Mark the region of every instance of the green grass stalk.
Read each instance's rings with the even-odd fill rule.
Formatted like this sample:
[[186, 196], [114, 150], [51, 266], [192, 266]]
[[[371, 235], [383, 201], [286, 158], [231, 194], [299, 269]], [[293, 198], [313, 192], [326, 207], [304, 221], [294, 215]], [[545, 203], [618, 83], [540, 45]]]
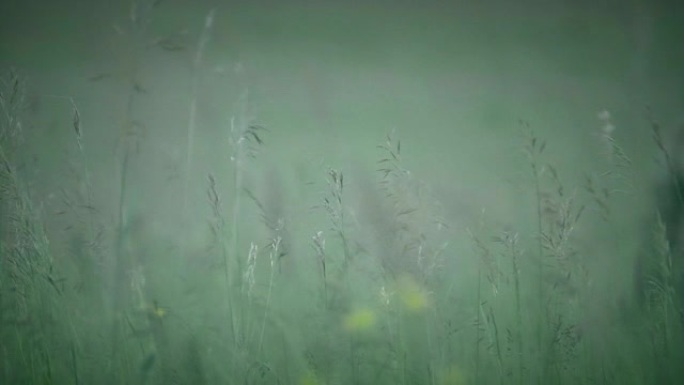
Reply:
[[278, 236], [272, 241], [271, 245], [271, 249], [269, 253], [270, 259], [270, 276], [265, 308], [262, 322], [258, 346], [257, 352], [261, 355], [263, 346], [264, 336], [265, 330], [268, 313], [271, 301], [277, 259], [279, 255], [280, 250], [280, 244], [282, 239]]
[[[545, 311], [544, 259], [543, 238], [543, 223], [541, 181], [541, 176], [544, 171], [544, 167], [540, 165], [539, 158], [542, 154], [546, 146], [546, 141], [540, 141], [532, 132], [527, 135], [528, 142], [525, 148], [531, 168], [534, 186], [534, 191], [536, 203], [537, 247], [537, 286], [538, 320], [536, 340], [538, 357], [541, 361], [543, 354], [544, 325], [546, 324]], [[540, 364], [537, 382], [540, 385], [544, 382], [542, 365]], [[521, 123], [529, 130], [529, 125], [526, 121]]]
[[[189, 205], [190, 181], [192, 173], [194, 160], [194, 143], [197, 120], [197, 107], [201, 73], [203, 62], [204, 52], [208, 43], [214, 20], [215, 11], [213, 10], [206, 15], [204, 26], [197, 47], [193, 63], [191, 87], [190, 92], [190, 101], [186, 139], [186, 154], [184, 184], [183, 190], [182, 223], [186, 223], [189, 219]], [[181, 249], [184, 253], [187, 241], [187, 232], [183, 232]]]

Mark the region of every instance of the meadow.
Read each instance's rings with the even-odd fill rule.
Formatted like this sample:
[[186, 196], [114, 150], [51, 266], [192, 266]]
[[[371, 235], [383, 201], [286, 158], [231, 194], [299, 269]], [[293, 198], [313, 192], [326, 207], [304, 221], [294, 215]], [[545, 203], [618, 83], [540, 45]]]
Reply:
[[[683, 256], [675, 243], [679, 211], [664, 212], [654, 179], [675, 188], [673, 208], [682, 206], [678, 144], [670, 138], [678, 131], [643, 107], [639, 147], [623, 144], [612, 113], [597, 108], [592, 142], [572, 162], [560, 156], [571, 149], [525, 118], [510, 121], [509, 144], [471, 149], [493, 153], [492, 165], [503, 163], [500, 182], [483, 177], [465, 199], [453, 195], [460, 189], [459, 170], [470, 169], [467, 152], [458, 157], [464, 164], [451, 163], [430, 150], [478, 134], [474, 131], [422, 137], [419, 128], [381, 122], [382, 130], [369, 130], [352, 144], [313, 132], [292, 138], [272, 113], [264, 120], [255, 104], [247, 68], [238, 63], [224, 71], [231, 90], [222, 97], [206, 97], [208, 50], [217, 21], [214, 11], [208, 12], [192, 40], [175, 34], [152, 39], [147, 31], [158, 2], [133, 2], [138, 5], [119, 26], [124, 53], [120, 68], [92, 75], [86, 82], [110, 95], [111, 105], [101, 106], [68, 94], [43, 95], [40, 107], [32, 96], [35, 87], [20, 68], [4, 68], [0, 88], [0, 384], [290, 384], [294, 385], [391, 384], [463, 385], [468, 384], [676, 384], [684, 382]], [[145, 64], [182, 50], [192, 58], [185, 94], [169, 101], [147, 81], [152, 69]], [[176, 115], [159, 118], [160, 103], [174, 103]], [[164, 129], [172, 121], [182, 121], [182, 130], [172, 134]], [[104, 136], [108, 147], [92, 146], [91, 136]], [[331, 117], [322, 101], [318, 123]], [[38, 137], [54, 129], [70, 135]], [[220, 134], [207, 140], [205, 126]], [[422, 140], [402, 140], [407, 131]], [[106, 109], [103, 121], [90, 118]], [[103, 133], [113, 122], [115, 132]]]

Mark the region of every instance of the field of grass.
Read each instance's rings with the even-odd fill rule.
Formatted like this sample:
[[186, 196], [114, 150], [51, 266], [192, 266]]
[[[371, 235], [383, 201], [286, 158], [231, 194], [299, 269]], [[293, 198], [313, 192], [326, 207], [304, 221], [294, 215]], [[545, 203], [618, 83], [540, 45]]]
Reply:
[[[684, 382], [684, 320], [681, 245], [675, 244], [682, 204], [679, 155], [669, 144], [670, 129], [645, 112], [642, 135], [653, 139], [635, 151], [616, 138], [614, 118], [607, 110], [597, 114], [595, 146], [586, 149], [576, 164], [588, 166], [569, 176], [555, 155], [567, 149], [524, 120], [511, 123], [517, 138], [493, 163], [509, 158], [506, 181], [479, 186], [471, 203], [456, 203], [447, 196], [460, 184], [447, 176], [465, 166], [444, 163], [438, 156], [419, 156], [446, 138], [428, 137], [420, 144], [402, 140], [401, 133], [412, 129], [401, 125], [376, 138], [371, 132], [355, 143], [329, 143], [312, 133], [307, 142], [289, 139], [272, 119], [265, 125], [252, 101], [249, 78], [239, 66], [232, 70], [234, 92], [229, 100], [211, 101], [222, 105], [221, 146], [209, 146], [198, 131], [209, 119], [203, 91], [206, 53], [217, 20], [209, 11], [195, 42], [181, 45], [175, 37], [149, 39], [147, 29], [156, 1], [131, 13], [126, 25], [118, 26], [127, 43], [122, 69], [90, 78], [92, 87], [111, 88], [117, 129], [107, 149], [89, 147], [89, 135], [113, 123], [90, 120], [92, 104], [66, 95], [46, 95], [71, 139], [52, 141], [46, 158], [55, 160], [48, 171], [36, 169], [31, 149], [37, 140], [29, 130], [42, 123], [30, 97], [31, 81], [19, 68], [3, 69], [0, 92], [0, 384], [246, 384], [318, 385], [375, 384], [465, 385], [470, 384], [678, 384]], [[160, 101], [145, 87], [146, 59], [183, 49], [193, 53], [187, 95], [177, 100], [185, 128], [181, 145], [166, 145], [159, 129], [166, 121], [144, 121]], [[663, 212], [662, 198], [650, 197], [653, 183], [643, 177], [650, 156], [658, 157], [665, 184], [674, 188], [670, 211]], [[59, 188], [46, 193], [46, 178], [58, 181]], [[303, 153], [299, 164], [290, 164], [292, 154]], [[512, 209], [502, 209], [511, 196], [517, 197]], [[352, 162], [339, 153], [357, 155]]]

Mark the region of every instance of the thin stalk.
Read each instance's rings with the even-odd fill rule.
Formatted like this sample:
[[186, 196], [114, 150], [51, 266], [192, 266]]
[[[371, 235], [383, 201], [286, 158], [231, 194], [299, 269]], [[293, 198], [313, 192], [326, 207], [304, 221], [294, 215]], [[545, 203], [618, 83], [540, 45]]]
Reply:
[[110, 381], [114, 383], [125, 381], [126, 376], [119, 373], [121, 368], [116, 369], [111, 366], [122, 359], [121, 340], [121, 318], [118, 314], [125, 309], [131, 299], [131, 293], [123, 288], [129, 287], [125, 282], [127, 278], [128, 271], [136, 266], [136, 255], [126, 252], [125, 242], [128, 231], [130, 232], [126, 215], [128, 207], [130, 167], [133, 154], [131, 141], [135, 139], [134, 131], [138, 126], [133, 119], [136, 96], [140, 91], [138, 80], [142, 57], [146, 49], [145, 43], [149, 21], [149, 16], [157, 3], [150, 4], [146, 9], [141, 0], [133, 0], [131, 6], [129, 34], [131, 39], [130, 65], [127, 71], [128, 93], [123, 112], [122, 142], [123, 152], [121, 162], [119, 186], [118, 219], [114, 258], [114, 280], [112, 290], [114, 294], [113, 303], [111, 308], [112, 314], [111, 334], [113, 354], [108, 368], [111, 376]]
[[522, 329], [521, 304], [520, 291], [520, 281], [518, 265], [518, 255], [513, 246], [512, 246], [512, 264], [514, 280], [514, 289], [516, 305], [516, 335], [518, 355], [518, 383], [522, 385], [523, 381], [523, 352]]
[[[529, 141], [525, 148], [531, 168], [533, 178], [535, 197], [536, 201], [537, 237], [538, 259], [537, 263], [538, 277], [538, 303], [539, 307], [538, 311], [537, 340], [537, 351], [540, 356], [543, 354], [543, 327], [545, 323], [544, 309], [545, 305], [544, 296], [544, 263], [543, 240], [543, 223], [542, 200], [541, 184], [540, 179], [544, 169], [539, 167], [539, 157], [543, 152], [546, 146], [546, 141], [539, 141], [532, 132], [528, 137]], [[538, 382], [539, 385], [543, 382], [542, 368], [540, 367]], [[523, 122], [524, 126], [529, 130], [529, 123]]]
[[[239, 255], [239, 229], [238, 225], [240, 216], [242, 187], [243, 183], [242, 160], [242, 144], [239, 138], [234, 156], [235, 167], [234, 176], [235, 195], [233, 203], [232, 212], [231, 234], [232, 248], [230, 253], [224, 252], [224, 270], [228, 291], [227, 297], [228, 305], [229, 319], [233, 340], [237, 343], [238, 333], [238, 316], [236, 307], [237, 301], [237, 297], [233, 294], [237, 292], [236, 288], [242, 287], [240, 275], [242, 271]], [[235, 131], [235, 120], [231, 117], [231, 132]], [[234, 259], [235, 265], [231, 264], [231, 259]]]
[[[200, 79], [200, 75], [202, 67], [204, 51], [209, 40], [211, 30], [213, 23], [215, 11], [212, 10], [206, 15], [204, 27], [199, 40], [193, 64], [193, 72], [190, 95], [191, 95], [190, 106], [188, 120], [186, 144], [186, 164], [183, 197], [183, 223], [188, 222], [189, 210], [189, 190], [194, 154], [194, 138], [196, 129], [197, 113], [197, 105]], [[181, 251], [184, 252], [187, 241], [187, 232], [183, 232]]]
[[74, 378], [74, 384], [76, 385], [80, 385], [80, 379], [77, 360], [76, 349], [75, 344], [72, 343], [71, 350], [72, 367], [72, 371]]
[[481, 303], [481, 293], [482, 271], [482, 260], [480, 257], [478, 260], [478, 268], [477, 287], [476, 302], [477, 312], [476, 321], [475, 356], [475, 377], [476, 383], [480, 378], [480, 342], [481, 338], [480, 334], [482, 318], [481, 320], [481, 313], [479, 308]]
[[261, 354], [263, 344], [266, 322], [270, 305], [275, 271], [275, 264], [279, 254], [279, 250], [281, 239], [280, 235], [273, 240], [272, 249], [270, 253], [270, 275], [269, 286], [267, 296], [266, 307], [264, 313], [260, 335], [258, 349], [258, 353]]

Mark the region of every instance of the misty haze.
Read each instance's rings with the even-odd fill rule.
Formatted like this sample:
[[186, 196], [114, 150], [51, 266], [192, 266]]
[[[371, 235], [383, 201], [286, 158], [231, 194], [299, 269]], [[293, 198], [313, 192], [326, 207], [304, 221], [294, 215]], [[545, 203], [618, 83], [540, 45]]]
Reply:
[[151, 384], [403, 385], [530, 384], [684, 384], [684, 135], [684, 3], [661, 0], [438, 1], [224, 0], [4, 0], [0, 5], [0, 384]]

